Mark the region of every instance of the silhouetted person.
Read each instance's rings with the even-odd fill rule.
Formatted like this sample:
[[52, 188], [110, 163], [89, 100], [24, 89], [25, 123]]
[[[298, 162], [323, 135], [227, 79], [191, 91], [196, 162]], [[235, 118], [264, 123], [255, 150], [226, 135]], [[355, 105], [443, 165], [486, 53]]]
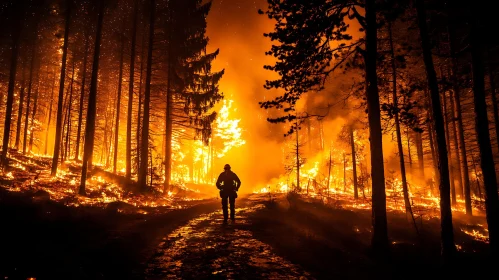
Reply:
[[231, 168], [229, 164], [224, 165], [224, 171], [220, 174], [216, 183], [217, 188], [220, 190], [220, 196], [222, 199], [222, 207], [224, 218], [224, 223], [226, 223], [228, 219], [228, 201], [230, 205], [230, 217], [233, 222], [235, 219], [235, 200], [237, 197], [237, 192], [240, 188], [241, 182], [237, 175], [231, 171]]

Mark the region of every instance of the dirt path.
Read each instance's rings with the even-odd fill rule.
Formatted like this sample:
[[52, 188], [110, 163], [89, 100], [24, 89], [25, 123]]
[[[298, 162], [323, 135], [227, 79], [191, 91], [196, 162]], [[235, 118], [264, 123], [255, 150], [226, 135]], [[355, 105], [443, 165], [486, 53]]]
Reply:
[[222, 211], [217, 211], [203, 215], [191, 220], [185, 225], [178, 228], [163, 238], [154, 255], [146, 264], [144, 279], [276, 279], [311, 279], [312, 277], [302, 269], [276, 254], [271, 246], [256, 239], [253, 235], [252, 230], [254, 226], [250, 222], [249, 215], [262, 208], [263, 204], [242, 200], [236, 211], [237, 222], [222, 225]]

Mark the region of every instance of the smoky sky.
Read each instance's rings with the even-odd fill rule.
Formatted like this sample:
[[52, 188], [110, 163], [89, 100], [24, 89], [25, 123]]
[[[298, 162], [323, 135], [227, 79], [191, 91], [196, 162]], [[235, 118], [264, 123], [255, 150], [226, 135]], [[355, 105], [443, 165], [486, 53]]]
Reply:
[[224, 158], [216, 160], [215, 165], [216, 170], [222, 171], [223, 164], [230, 163], [234, 171], [242, 178], [244, 186], [242, 190], [252, 191], [249, 185], [264, 183], [282, 172], [280, 144], [284, 141], [283, 132], [283, 126], [270, 124], [266, 121], [267, 112], [259, 107], [259, 102], [272, 93], [264, 89], [265, 80], [272, 78], [273, 73], [264, 69], [263, 65], [272, 63], [272, 58], [264, 54], [270, 49], [271, 41], [262, 35], [266, 32], [270, 32], [273, 28], [273, 24], [267, 17], [258, 14], [258, 9], [266, 9], [266, 0], [214, 0], [208, 19], [207, 35], [209, 39], [208, 51], [220, 50], [220, 54], [213, 64], [214, 70], [225, 69], [225, 74], [220, 83], [220, 88], [226, 99], [234, 100], [231, 117], [241, 119], [240, 125], [243, 131], [242, 136], [246, 142], [244, 146], [231, 150]]

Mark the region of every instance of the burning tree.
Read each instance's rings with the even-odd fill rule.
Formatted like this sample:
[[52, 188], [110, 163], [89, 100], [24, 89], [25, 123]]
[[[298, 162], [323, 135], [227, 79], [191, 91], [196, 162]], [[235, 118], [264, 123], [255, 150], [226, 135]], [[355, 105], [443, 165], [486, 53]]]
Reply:
[[[265, 35], [273, 41], [278, 41], [267, 54], [275, 56], [278, 60], [274, 66], [266, 66], [266, 69], [274, 71], [280, 75], [280, 79], [266, 82], [266, 89], [277, 88], [284, 88], [285, 94], [272, 100], [261, 103], [261, 107], [267, 109], [274, 108], [283, 110], [288, 115], [268, 120], [274, 122], [292, 122], [290, 133], [297, 129], [294, 112], [296, 103], [303, 93], [315, 90], [320, 91], [324, 89], [326, 81], [330, 74], [355, 53], [360, 53], [364, 59], [366, 86], [367, 107], [370, 131], [372, 180], [373, 188], [373, 247], [378, 254], [383, 255], [388, 255], [388, 242], [386, 212], [386, 201], [380, 113], [380, 105], [377, 81], [376, 67], [377, 57], [377, 33], [376, 6], [375, 1], [368, 0], [362, 3], [355, 1], [332, 1], [328, 0], [305, 2], [272, 1], [268, 0], [267, 16], [277, 22], [274, 31]], [[355, 40], [348, 32], [347, 18], [358, 20], [366, 37]], [[359, 13], [360, 9], [366, 10], [364, 16]], [[360, 48], [365, 45], [365, 49]]]
[[[208, 145], [212, 130], [212, 125], [216, 118], [217, 114], [211, 110], [224, 96], [219, 90], [218, 84], [225, 71], [211, 72], [211, 63], [218, 55], [218, 50], [212, 53], [206, 53], [206, 47], [209, 41], [205, 34], [206, 30], [206, 17], [211, 7], [211, 2], [203, 4], [201, 0], [191, 0], [189, 1], [169, 1], [167, 8], [167, 18], [165, 22], [167, 75], [166, 93], [165, 132], [166, 136], [164, 144], [165, 150], [165, 172], [164, 191], [168, 189], [170, 185], [172, 165], [172, 136], [175, 131], [184, 135], [190, 131], [195, 133], [190, 138], [198, 138]], [[182, 42], [180, 45], [175, 42]]]

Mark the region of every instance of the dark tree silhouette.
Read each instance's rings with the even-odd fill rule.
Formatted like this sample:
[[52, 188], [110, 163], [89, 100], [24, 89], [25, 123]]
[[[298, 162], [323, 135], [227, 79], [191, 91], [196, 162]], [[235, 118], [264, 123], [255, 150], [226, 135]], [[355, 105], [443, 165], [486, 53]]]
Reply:
[[211, 8], [211, 2], [203, 3], [199, 0], [176, 0], [169, 2], [167, 14], [168, 18], [165, 28], [167, 36], [166, 53], [168, 68], [167, 72], [165, 125], [165, 156], [164, 160], [165, 170], [164, 192], [170, 187], [170, 180], [172, 168], [172, 136], [175, 128], [189, 129], [194, 132], [194, 137], [200, 138], [206, 145], [211, 135], [211, 126], [217, 115], [209, 110], [224, 97], [218, 89], [218, 83], [224, 74], [224, 70], [212, 73], [211, 68], [212, 61], [219, 55], [219, 49], [211, 53], [206, 53], [208, 41], [206, 34], [206, 18]]
[[14, 90], [16, 78], [18, 57], [20, 40], [21, 31], [24, 13], [23, 1], [14, 1], [12, 9], [11, 24], [12, 22], [11, 35], [11, 56], [7, 100], [6, 107], [4, 131], [3, 135], [3, 139], [2, 152], [0, 160], [0, 166], [4, 167], [8, 164], [7, 159], [7, 155], [9, 146], [12, 109], [14, 101]]
[[419, 27], [425, 67], [427, 76], [431, 99], [432, 114], [435, 126], [438, 158], [440, 200], [441, 224], [441, 230], [442, 254], [444, 261], [450, 261], [455, 254], [456, 250], [454, 242], [454, 237], [452, 221], [452, 216], [450, 196], [450, 187], [449, 168], [447, 154], [447, 148], [445, 136], [444, 122], [437, 79], [432, 57], [430, 39], [428, 33], [426, 12], [424, 4], [424, 0], [416, 0], [415, 2]]
[[86, 83], [87, 68], [89, 45], [88, 31], [86, 28], [84, 35], [85, 39], [84, 54], [82, 73], [81, 88], [79, 104], [78, 119], [78, 123], [76, 143], [75, 158], [77, 160], [79, 159], [80, 153], [81, 132], [82, 128], [83, 116], [84, 103]]
[[120, 33], [120, 37], [121, 43], [119, 68], [118, 87], [117, 100], [116, 109], [116, 113], [114, 137], [114, 144], [113, 167], [113, 173], [116, 173], [117, 167], [118, 154], [119, 136], [120, 113], [121, 103], [121, 99], [123, 79], [123, 66], [124, 54], [125, 42], [124, 35]]
[[[131, 179], [131, 154], [132, 148], [131, 144], [132, 136], [132, 132], [133, 96], [134, 90], [135, 68], [136, 44], [137, 30], [137, 26], [138, 8], [139, 0], [134, 0], [133, 13], [131, 40], [130, 64], [129, 79], [128, 105], [127, 110], [127, 120], [126, 143], [126, 165], [125, 169], [126, 179], [129, 180]], [[139, 134], [139, 128], [137, 132], [137, 138]]]
[[[261, 107], [265, 109], [275, 108], [283, 111], [285, 115], [268, 119], [269, 122], [278, 123], [289, 122], [291, 126], [288, 135], [298, 128], [295, 121], [297, 117], [294, 113], [296, 103], [305, 92], [322, 90], [326, 81], [330, 74], [354, 54], [359, 53], [363, 56], [365, 65], [365, 82], [370, 138], [372, 176], [373, 224], [372, 246], [375, 252], [381, 256], [388, 256], [389, 250], [386, 210], [386, 200], [379, 97], [376, 68], [377, 60], [377, 35], [376, 4], [374, 0], [367, 0], [361, 3], [354, 1], [334, 1], [330, 0], [312, 1], [276, 1], [268, 0], [268, 9], [265, 14], [276, 22], [274, 31], [265, 35], [273, 41], [279, 41], [278, 45], [273, 45], [267, 54], [277, 57], [276, 65], [264, 67], [281, 75], [279, 80], [266, 81], [265, 89], [280, 88], [285, 90], [284, 94], [272, 100], [261, 103]], [[357, 20], [366, 32], [365, 38], [346, 44], [353, 38], [347, 33], [349, 25], [345, 22], [348, 18]], [[365, 9], [365, 16], [360, 15], [358, 9]], [[331, 42], [339, 42], [338, 46], [334, 47]], [[265, 12], [259, 10], [260, 15]], [[365, 49], [360, 48], [365, 44]]]
[[88, 105], [85, 131], [84, 152], [83, 157], [81, 179], [79, 190], [80, 195], [86, 195], [86, 182], [88, 169], [91, 164], [91, 158], [93, 155], [95, 137], [95, 125], [96, 111], [97, 93], [98, 77], [100, 54], [101, 43], [103, 23], [105, 8], [107, 0], [101, 0], [98, 4], [98, 14], [96, 35], [92, 68], [92, 73], [88, 101]]
[[485, 72], [483, 60], [482, 27], [480, 22], [481, 12], [478, 4], [471, 4], [470, 33], [470, 44], [472, 67], [475, 116], [475, 126], [480, 152], [480, 165], [483, 173], [483, 177], [485, 188], [485, 194], [486, 216], [488, 225], [490, 245], [495, 259], [499, 259], [499, 204], [496, 172], [490, 138], [489, 125], [487, 114], [487, 110], [485, 90]]
[[146, 80], [144, 98], [144, 112], [142, 130], [141, 152], [140, 169], [139, 168], [138, 182], [139, 186], [144, 189], [146, 187], [148, 167], [149, 133], [150, 107], [151, 82], [152, 70], [152, 62], [153, 50], [154, 38], [155, 14], [156, 4], [155, 0], [150, 0], [150, 12], [149, 35], [148, 54], [146, 70]]
[[63, 122], [63, 113], [64, 91], [66, 71], [67, 56], [68, 48], [68, 44], [70, 28], [72, 8], [72, 0], [66, 0], [65, 25], [64, 38], [63, 49], [62, 62], [59, 87], [58, 102], [57, 110], [56, 129], [56, 133], [55, 137], [53, 157], [52, 162], [51, 175], [54, 176], [57, 174], [57, 171], [60, 154], [62, 136]]

